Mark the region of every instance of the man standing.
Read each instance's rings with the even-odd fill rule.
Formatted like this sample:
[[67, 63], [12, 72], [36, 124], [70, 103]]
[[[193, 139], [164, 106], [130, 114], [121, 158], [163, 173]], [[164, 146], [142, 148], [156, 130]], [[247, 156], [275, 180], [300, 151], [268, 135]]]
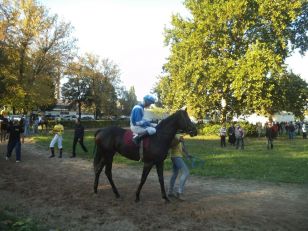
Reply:
[[304, 121], [302, 127], [303, 139], [307, 139], [307, 134], [306, 125]]
[[238, 125], [235, 130], [236, 145], [236, 149], [238, 149], [240, 147], [242, 149], [244, 149], [244, 132], [243, 128], [240, 127], [242, 126]]
[[227, 130], [226, 132], [226, 127], [227, 126], [223, 125], [220, 130], [221, 145], [221, 147], [226, 147], [226, 134]]
[[229, 139], [228, 142], [233, 146], [234, 146], [236, 141], [235, 134], [235, 127], [233, 123], [228, 129], [228, 135]]
[[21, 125], [18, 120], [14, 120], [9, 126], [8, 128], [9, 138], [7, 148], [7, 152], [6, 159], [7, 161], [10, 157], [14, 148], [15, 148], [16, 156], [16, 162], [20, 162], [21, 160], [21, 143], [20, 138], [21, 140], [21, 135], [24, 131], [22, 126]]
[[148, 108], [150, 105], [155, 103], [155, 99], [154, 97], [150, 95], [146, 95], [143, 99], [143, 103], [134, 106], [131, 113], [130, 123], [130, 127], [133, 133], [139, 134], [133, 138], [134, 143], [138, 145], [140, 143], [141, 139], [149, 135], [152, 135], [156, 133], [155, 125], [144, 119], [144, 108]]
[[76, 146], [77, 142], [79, 142], [81, 146], [84, 151], [84, 152], [88, 152], [88, 151], [83, 142], [84, 136], [84, 128], [82, 124], [81, 123], [80, 119], [78, 118], [76, 121], [74, 133], [73, 148], [73, 152], [71, 158], [75, 158], [76, 156]]
[[56, 122], [57, 123], [54, 127], [52, 131], [52, 134], [54, 134], [54, 136], [50, 144], [51, 155], [48, 157], [51, 158], [55, 157], [54, 151], [54, 147], [56, 142], [58, 143], [59, 155], [59, 156], [57, 157], [62, 158], [62, 135], [64, 131], [64, 127], [63, 126], [60, 122], [61, 119], [57, 117]]
[[273, 149], [273, 140], [275, 136], [274, 132], [275, 132], [271, 122], [268, 122], [266, 125], [266, 137], [268, 142], [267, 143], [267, 149]]

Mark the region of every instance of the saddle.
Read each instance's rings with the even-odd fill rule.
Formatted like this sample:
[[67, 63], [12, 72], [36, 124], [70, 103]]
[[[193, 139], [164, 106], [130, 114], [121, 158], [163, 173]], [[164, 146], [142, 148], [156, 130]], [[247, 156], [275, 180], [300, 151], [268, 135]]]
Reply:
[[[144, 142], [145, 140], [143, 139], [141, 140], [139, 145], [138, 146], [133, 142], [133, 138], [139, 134], [134, 133], [130, 130], [127, 130], [124, 135], [124, 143], [127, 145], [131, 146], [135, 146], [139, 147], [139, 154], [140, 158], [139, 161], [142, 161], [143, 159], [143, 148], [147, 145], [143, 145], [148, 142]], [[145, 138], [146, 140], [148, 139], [146, 138]]]

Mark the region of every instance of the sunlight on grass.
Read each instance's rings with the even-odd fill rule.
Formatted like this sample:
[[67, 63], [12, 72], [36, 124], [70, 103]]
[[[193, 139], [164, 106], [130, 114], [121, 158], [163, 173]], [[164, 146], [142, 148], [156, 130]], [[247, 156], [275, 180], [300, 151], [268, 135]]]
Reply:
[[[191, 168], [191, 174], [196, 175], [212, 177], [218, 177], [244, 179], [249, 179], [265, 181], [301, 183], [308, 183], [308, 141], [297, 137], [293, 141], [284, 136], [280, 137], [274, 141], [274, 150], [267, 150], [266, 138], [245, 138], [245, 150], [237, 150], [235, 147], [228, 144], [226, 148], [220, 148], [220, 141], [218, 136], [197, 136], [195, 137], [185, 136], [187, 148], [192, 155], [205, 161], [205, 167], [199, 167]], [[93, 159], [94, 135], [94, 131], [86, 131], [85, 136], [85, 144], [90, 151], [85, 154], [77, 143], [77, 156], [88, 159]], [[68, 155], [72, 153], [73, 131], [68, 129], [63, 136], [63, 142], [64, 152]], [[48, 147], [53, 135], [38, 135], [33, 138], [37, 144], [44, 147]], [[142, 166], [142, 163], [129, 160], [117, 154], [114, 158], [115, 163], [127, 164], [137, 166]], [[165, 162], [165, 170], [171, 170], [171, 163], [169, 155]], [[192, 164], [187, 161], [189, 166]]]

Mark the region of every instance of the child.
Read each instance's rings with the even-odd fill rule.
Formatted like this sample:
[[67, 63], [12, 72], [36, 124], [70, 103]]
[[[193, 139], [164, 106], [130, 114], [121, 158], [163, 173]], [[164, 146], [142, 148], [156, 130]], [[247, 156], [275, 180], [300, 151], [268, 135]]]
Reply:
[[55, 134], [50, 144], [51, 156], [50, 154], [49, 158], [53, 158], [55, 156], [54, 151], [54, 146], [56, 142], [58, 142], [59, 156], [57, 157], [62, 158], [62, 135], [64, 131], [64, 127], [63, 126], [60, 122], [60, 118], [57, 118], [56, 122], [58, 123], [54, 126], [54, 127], [52, 131], [53, 134]]
[[[187, 158], [191, 158], [185, 147], [183, 135], [179, 134], [177, 134], [172, 142], [170, 152], [171, 152], [172, 168], [172, 175], [170, 179], [170, 186], [168, 192], [168, 196], [171, 197], [175, 196], [176, 197], [181, 200], [185, 200], [183, 198], [184, 186], [188, 176], [189, 176], [189, 170], [183, 159], [184, 154]], [[182, 172], [182, 174], [179, 180], [179, 185], [178, 190], [175, 195], [174, 193], [174, 188], [175, 182], [179, 172], [180, 169]]]

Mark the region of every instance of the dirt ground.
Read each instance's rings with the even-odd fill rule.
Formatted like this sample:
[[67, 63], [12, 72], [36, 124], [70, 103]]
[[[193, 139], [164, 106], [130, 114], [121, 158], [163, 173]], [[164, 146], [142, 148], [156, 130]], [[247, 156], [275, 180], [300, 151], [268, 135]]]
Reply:
[[[251, 230], [308, 230], [308, 185], [266, 183], [244, 180], [207, 178], [190, 176], [186, 185], [186, 201], [182, 202], [174, 199], [168, 205], [161, 199], [160, 188], [155, 169], [152, 170], [142, 190], [139, 204], [134, 202], [135, 194], [141, 175], [141, 167], [129, 167], [121, 165], [114, 165], [113, 170], [114, 181], [121, 195], [121, 199], [116, 199], [104, 174], [102, 173], [97, 195], [93, 193], [93, 186], [94, 176], [92, 162], [78, 158], [70, 159], [66, 153], [63, 159], [56, 158], [48, 159], [49, 153], [47, 149], [40, 149], [28, 142], [22, 145], [22, 163], [16, 163], [14, 154], [7, 162], [2, 155], [0, 161], [0, 208], [15, 212], [17, 214], [33, 218], [40, 223], [45, 224], [52, 230], [117, 230], [126, 231], [137, 230], [141, 231], [146, 230]], [[165, 174], [165, 185], [167, 185], [170, 177], [168, 170]], [[4, 154], [6, 145], [0, 143], [0, 153]]]

